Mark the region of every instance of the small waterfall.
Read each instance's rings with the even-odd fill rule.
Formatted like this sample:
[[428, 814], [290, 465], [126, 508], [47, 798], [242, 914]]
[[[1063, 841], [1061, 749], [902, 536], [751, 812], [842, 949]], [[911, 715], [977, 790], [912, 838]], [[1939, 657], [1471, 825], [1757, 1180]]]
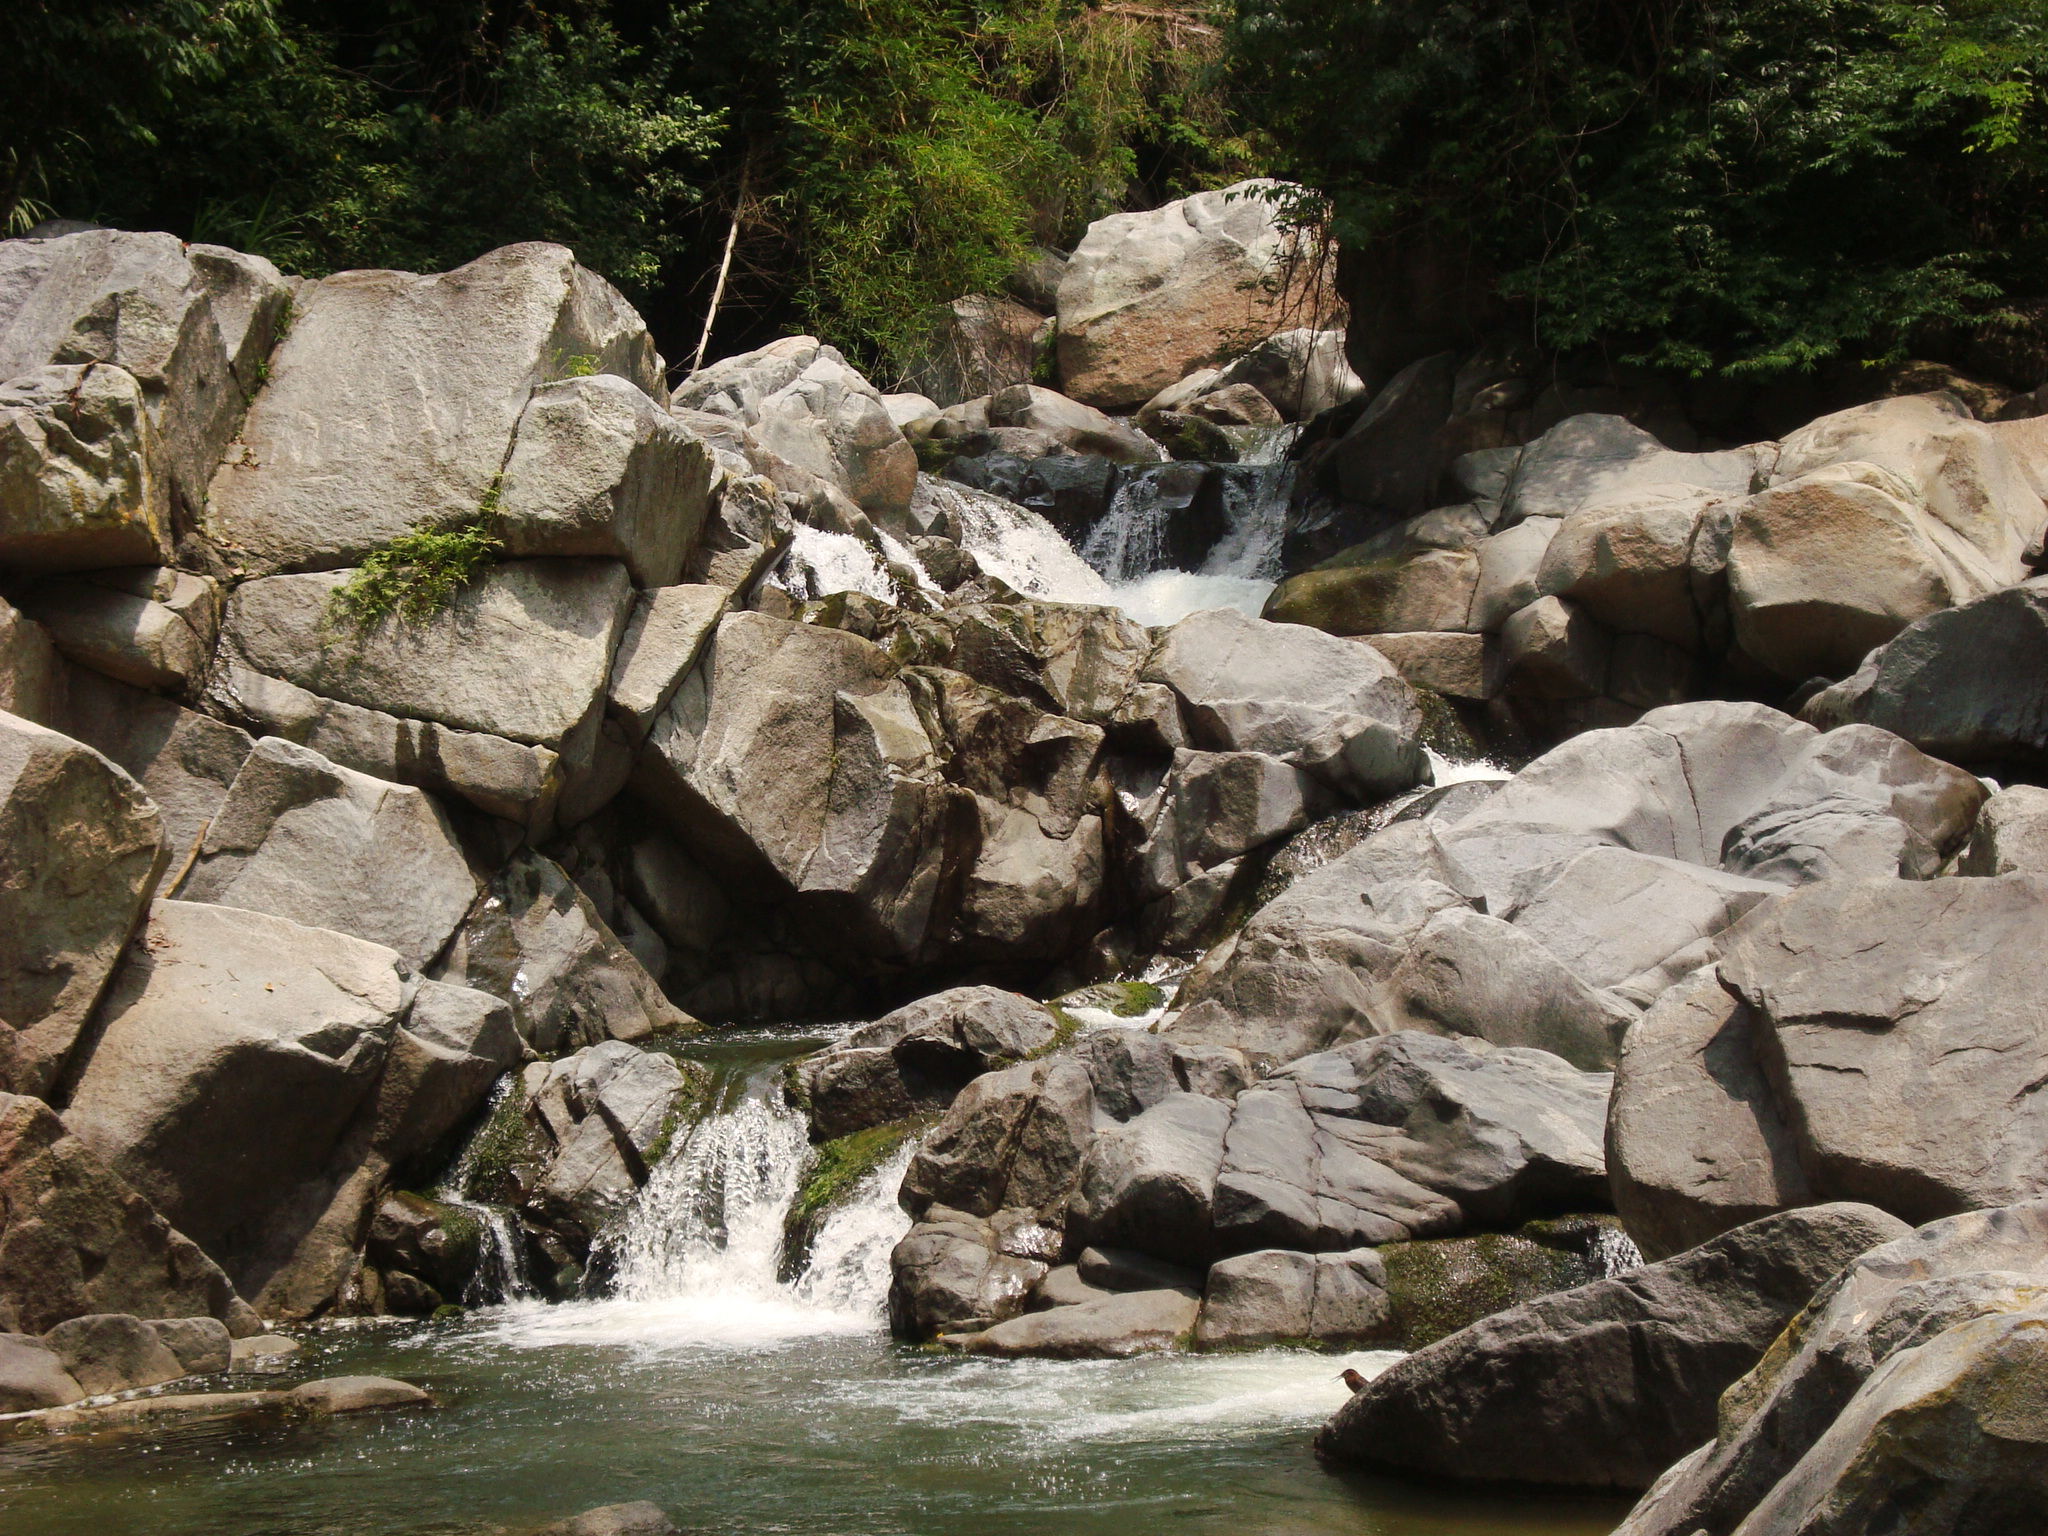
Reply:
[[469, 1192], [489, 1128], [497, 1124], [504, 1105], [515, 1084], [516, 1073], [502, 1074], [488, 1098], [477, 1130], [432, 1198], [468, 1214], [479, 1228], [478, 1264], [461, 1297], [464, 1306], [477, 1307], [533, 1298], [540, 1294], [529, 1273], [525, 1247], [509, 1211], [474, 1199]]
[[1294, 467], [1284, 459], [1296, 428], [1228, 428], [1241, 456], [1236, 463], [1217, 465], [1178, 463], [1140, 469], [1123, 480], [1109, 510], [1083, 541], [1082, 556], [1113, 586], [1118, 604], [1138, 622], [1163, 626], [1204, 608], [1235, 608], [1258, 615], [1279, 576], [1281, 548]]
[[919, 490], [933, 523], [973, 556], [980, 568], [1027, 596], [1067, 603], [1110, 605], [1115, 600], [1107, 584], [1048, 520], [1034, 511], [991, 494], [927, 475], [921, 476]]

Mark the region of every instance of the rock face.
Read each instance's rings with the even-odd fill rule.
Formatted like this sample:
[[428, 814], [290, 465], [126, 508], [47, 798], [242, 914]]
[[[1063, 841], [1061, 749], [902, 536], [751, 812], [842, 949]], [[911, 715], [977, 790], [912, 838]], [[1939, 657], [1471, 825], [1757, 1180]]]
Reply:
[[375, 1083], [414, 988], [398, 954], [379, 945], [255, 913], [188, 902], [160, 901], [109, 993], [99, 1039], [74, 1092], [65, 1119], [82, 1140], [184, 1232], [225, 1263], [231, 1275], [274, 1238], [270, 1219], [324, 1168], [350, 1120]]
[[917, 480], [917, 456], [889, 416], [879, 392], [834, 349], [810, 337], [789, 337], [751, 353], [723, 360], [692, 375], [673, 393], [672, 407], [727, 417], [746, 427], [770, 453], [832, 484], [868, 515], [888, 526], [902, 528]]
[[1261, 285], [1283, 280], [1294, 248], [1276, 218], [1277, 206], [1262, 195], [1272, 184], [1252, 182], [1198, 195], [1143, 213], [1111, 215], [1092, 224], [1059, 279], [1057, 355], [1064, 391], [1075, 398], [1107, 410], [1132, 410], [1201, 365], [1275, 333], [1281, 314], [1278, 294]]
[[[56, 364], [125, 380], [149, 425], [141, 456], [160, 500], [153, 517], [166, 517], [173, 498], [193, 518], [205, 507], [208, 481], [232, 437], [285, 315], [289, 286], [269, 262], [216, 246], [186, 245], [170, 234], [91, 230], [53, 239], [8, 241], [0, 249], [0, 377], [12, 380]], [[64, 558], [65, 567], [150, 562], [150, 553], [103, 560], [95, 548], [91, 558]], [[80, 554], [92, 546], [89, 540], [72, 544]]]
[[1345, 1253], [1320, 1255], [1269, 1249], [1225, 1260], [1211, 1267], [1195, 1336], [1196, 1347], [1207, 1349], [1262, 1347], [1313, 1340], [1322, 1345], [1383, 1341], [1393, 1336], [1392, 1309], [1386, 1293], [1386, 1270], [1378, 1254], [1370, 1248]]
[[132, 778], [92, 749], [17, 716], [0, 713], [0, 922], [9, 938], [0, 955], [0, 1090], [43, 1095], [60, 1074], [158, 880], [166, 856], [159, 813]]
[[1856, 720], [1890, 730], [1938, 757], [1993, 770], [2037, 770], [2048, 758], [2048, 690], [2043, 690], [2044, 658], [2048, 658], [2048, 580], [2038, 578], [1921, 618], [1866, 657], [1851, 677], [1813, 697], [1803, 714], [1824, 727]]
[[[620, 295], [558, 245], [526, 244], [496, 250], [451, 273], [433, 276], [381, 271], [346, 272], [307, 286], [297, 295], [293, 321], [240, 435], [240, 445], [214, 475], [207, 502], [208, 532], [261, 569], [316, 570], [346, 566], [415, 525], [437, 526], [476, 518], [499, 487], [522, 415], [536, 386], [583, 371], [616, 376], [652, 395], [662, 389], [660, 369], [645, 328]], [[395, 400], [425, 402], [420, 408], [392, 409]]]
[[112, 565], [155, 563], [170, 551], [170, 523], [166, 498], [152, 465], [156, 444], [139, 384], [123, 370], [95, 363], [37, 369], [0, 385], [0, 478], [9, 512], [0, 550], [8, 564], [32, 570], [61, 571]]
[[214, 1317], [243, 1334], [259, 1326], [220, 1268], [164, 1218], [39, 1100], [0, 1095], [0, 1329], [38, 1334], [71, 1318], [94, 1313], [121, 1312], [148, 1318]]
[[1807, 887], [1760, 910], [1738, 930], [1724, 960], [1660, 1004], [1632, 1035], [1620, 1070], [1609, 1131], [1617, 1205], [1647, 1251], [1670, 1251], [1755, 1212], [1813, 1200], [1862, 1198], [1915, 1221], [2041, 1194], [2037, 1132], [2029, 1109], [2040, 1021], [2018, 936], [2038, 924], [2045, 894], [2039, 877], [2016, 875], [1932, 882], [1835, 881]]
[[1712, 957], [1719, 936], [1745, 912], [1785, 887], [1836, 874], [1931, 876], [1961, 844], [1984, 792], [1978, 780], [1881, 732], [1812, 734], [1790, 717], [1755, 704], [1699, 703], [1654, 711], [1629, 728], [1589, 732], [1544, 755], [1480, 805], [1447, 806], [1390, 826], [1294, 884], [1202, 960], [1183, 987], [1174, 1038], [1239, 1046], [1277, 1063], [1369, 1033], [1419, 1027], [1549, 1050], [1587, 1068], [1610, 1067], [1627, 1024], [1669, 985]]
[[1471, 1481], [1642, 1488], [1713, 1429], [1716, 1398], [1756, 1362], [1784, 1326], [1837, 1271], [1868, 1249], [1905, 1234], [1903, 1223], [1869, 1207], [1831, 1204], [1764, 1218], [1672, 1259], [1515, 1307], [1405, 1358], [1345, 1404], [1316, 1437], [1318, 1455], [1335, 1463]]
[[967, 987], [936, 994], [854, 1030], [829, 1050], [806, 1059], [800, 1073], [817, 1140], [831, 1140], [856, 1131], [944, 1109], [967, 1082], [1000, 1065], [1043, 1053], [1058, 1040], [1058, 1024], [1047, 1008], [1029, 999], [991, 987]]
[[1863, 1254], [1818, 1294], [1756, 1368], [1727, 1392], [1714, 1438], [1667, 1473], [1624, 1522], [1616, 1536], [1727, 1536], [1733, 1532], [1871, 1530], [1901, 1505], [1914, 1509], [1914, 1528], [1937, 1532], [2027, 1527], [2048, 1507], [2041, 1482], [2039, 1395], [2020, 1384], [2039, 1380], [2048, 1279], [2043, 1260], [2048, 1212], [2039, 1202], [1946, 1218]]
[[338, 767], [311, 750], [273, 737], [257, 742], [214, 817], [180, 893], [181, 899], [271, 913], [311, 927], [332, 929], [393, 948], [416, 970], [436, 959], [476, 897], [476, 884], [445, 815], [425, 793]]

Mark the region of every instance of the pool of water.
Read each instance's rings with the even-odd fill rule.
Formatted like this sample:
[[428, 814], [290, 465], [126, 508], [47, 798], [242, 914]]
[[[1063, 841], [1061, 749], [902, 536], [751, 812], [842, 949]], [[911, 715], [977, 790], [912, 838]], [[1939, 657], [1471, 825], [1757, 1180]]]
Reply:
[[712, 1299], [503, 1307], [454, 1324], [389, 1326], [312, 1334], [303, 1376], [384, 1373], [424, 1384], [440, 1403], [433, 1411], [259, 1429], [215, 1424], [130, 1439], [0, 1446], [0, 1529], [18, 1536], [338, 1536], [518, 1532], [597, 1504], [651, 1498], [688, 1531], [853, 1536], [979, 1536], [1055, 1532], [1071, 1536], [1245, 1536], [1603, 1536], [1627, 1506], [1611, 1501], [1484, 1498], [1324, 1473], [1309, 1452], [1313, 1429], [1345, 1396], [1335, 1374], [1347, 1363], [1373, 1369], [1391, 1358], [1276, 1351], [1228, 1357], [1165, 1357], [1123, 1362], [994, 1362], [895, 1346], [865, 1318], [739, 1295], [728, 1310]]

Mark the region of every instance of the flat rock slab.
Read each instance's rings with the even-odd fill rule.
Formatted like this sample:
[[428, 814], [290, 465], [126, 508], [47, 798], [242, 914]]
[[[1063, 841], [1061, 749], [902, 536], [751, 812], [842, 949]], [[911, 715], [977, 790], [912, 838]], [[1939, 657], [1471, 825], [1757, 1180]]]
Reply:
[[1006, 1358], [1034, 1357], [1072, 1359], [1121, 1358], [1176, 1349], [1191, 1339], [1200, 1306], [1199, 1296], [1188, 1290], [1158, 1290], [1121, 1293], [1106, 1299], [1027, 1314], [952, 1343], [968, 1353]]

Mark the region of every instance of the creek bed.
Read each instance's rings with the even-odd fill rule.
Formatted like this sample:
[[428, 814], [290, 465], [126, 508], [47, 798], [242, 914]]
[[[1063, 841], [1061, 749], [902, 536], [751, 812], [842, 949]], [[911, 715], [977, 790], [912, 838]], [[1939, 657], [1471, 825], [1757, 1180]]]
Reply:
[[[850, 1536], [974, 1536], [1058, 1532], [1065, 1536], [1249, 1536], [1603, 1536], [1627, 1507], [1613, 1500], [1479, 1498], [1321, 1472], [1308, 1450], [1314, 1428], [1343, 1398], [1342, 1357], [1286, 1351], [1113, 1362], [978, 1362], [893, 1345], [860, 1318], [740, 1295], [732, 1299], [513, 1306], [449, 1324], [384, 1326], [310, 1334], [305, 1376], [373, 1372], [420, 1382], [442, 1402], [438, 1410], [260, 1430], [211, 1425], [121, 1442], [0, 1446], [0, 1529], [35, 1536], [380, 1536], [517, 1531], [600, 1503], [652, 1498], [689, 1531]], [[1364, 1367], [1389, 1357], [1349, 1356]]]

